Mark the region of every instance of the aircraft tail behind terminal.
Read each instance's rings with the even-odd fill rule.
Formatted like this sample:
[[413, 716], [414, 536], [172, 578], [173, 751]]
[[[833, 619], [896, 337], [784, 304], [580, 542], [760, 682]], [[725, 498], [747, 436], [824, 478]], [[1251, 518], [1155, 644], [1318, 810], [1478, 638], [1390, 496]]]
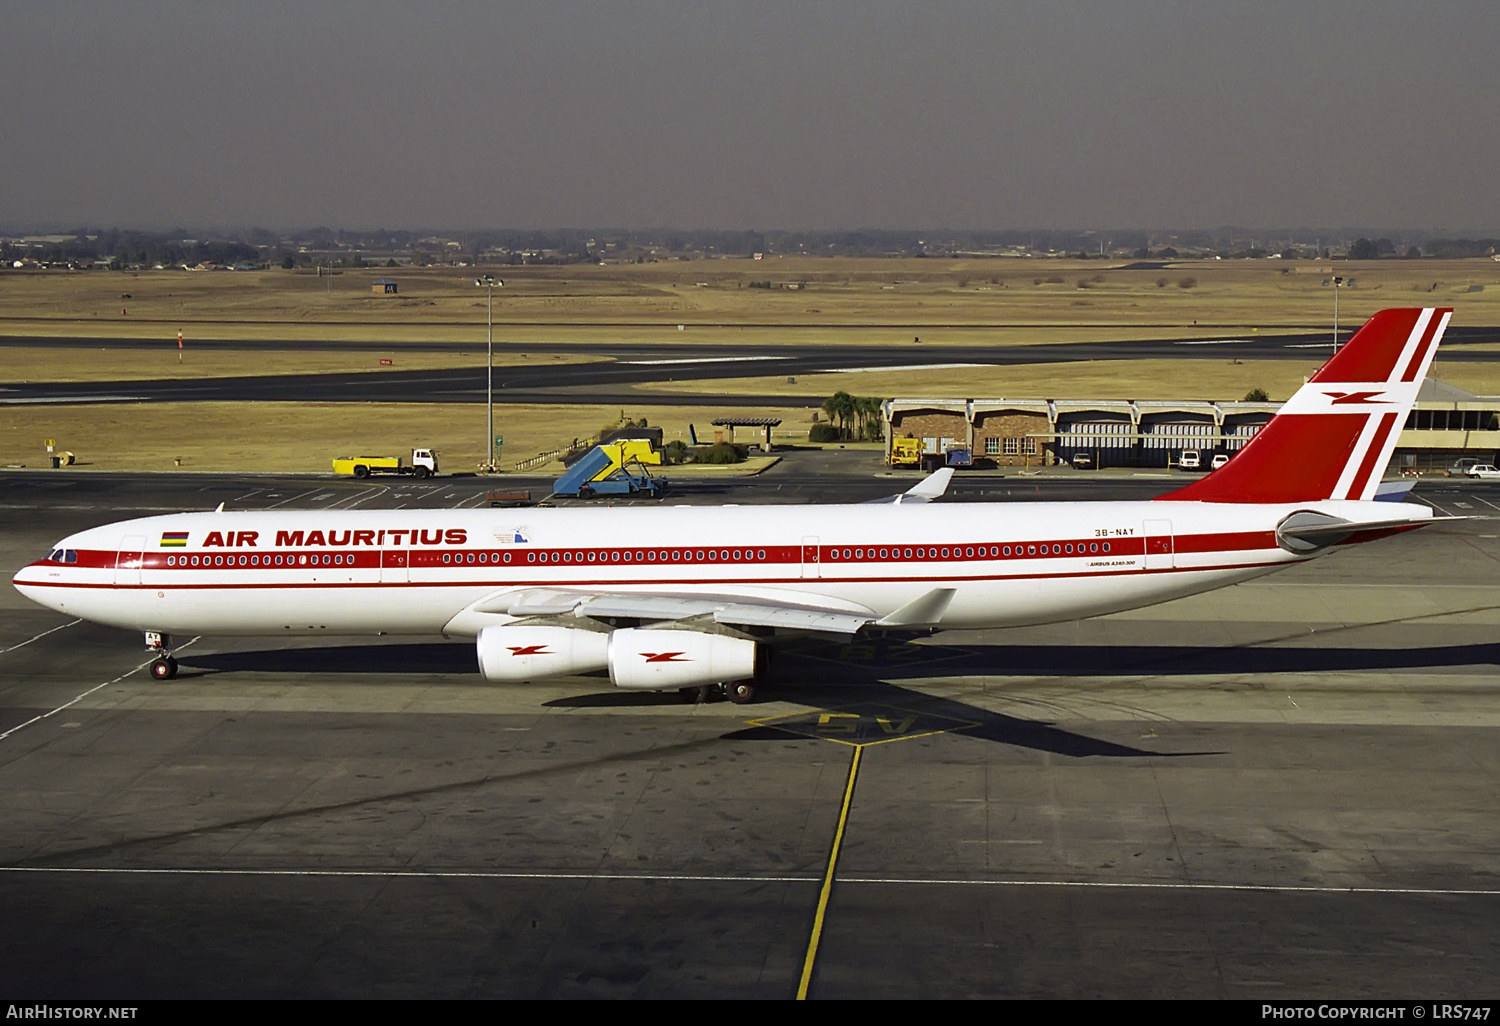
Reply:
[[1387, 309], [1376, 314], [1322, 367], [1230, 462], [1207, 476], [1161, 498], [1165, 500], [1231, 503], [1275, 503], [1330, 499], [1371, 500], [1451, 316], [1451, 309]]

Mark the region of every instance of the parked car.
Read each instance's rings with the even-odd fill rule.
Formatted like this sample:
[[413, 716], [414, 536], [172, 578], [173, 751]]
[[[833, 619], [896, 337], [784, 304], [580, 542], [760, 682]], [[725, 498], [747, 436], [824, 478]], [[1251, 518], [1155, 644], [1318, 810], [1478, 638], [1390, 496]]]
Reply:
[[1178, 463], [1179, 468], [1185, 470], [1197, 470], [1201, 469], [1200, 453], [1194, 449], [1181, 452]]
[[1091, 455], [1086, 453], [1075, 453], [1071, 458], [1071, 463], [1074, 468], [1079, 469], [1091, 469], [1093, 465], [1093, 461]]
[[1469, 468], [1466, 472], [1467, 476], [1476, 479], [1500, 479], [1500, 470], [1491, 465], [1483, 464], [1478, 464]]
[[1221, 453], [1214, 456], [1211, 462], [1211, 469], [1215, 470], [1227, 464], [1230, 458], [1228, 454]]

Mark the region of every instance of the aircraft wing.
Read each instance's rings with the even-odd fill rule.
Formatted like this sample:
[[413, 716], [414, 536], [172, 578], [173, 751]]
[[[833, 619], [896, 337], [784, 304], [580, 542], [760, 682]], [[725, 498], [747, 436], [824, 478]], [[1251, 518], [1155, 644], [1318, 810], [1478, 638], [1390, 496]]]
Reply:
[[653, 622], [686, 620], [707, 617], [727, 626], [765, 627], [851, 636], [870, 626], [908, 628], [935, 625], [951, 600], [953, 588], [936, 588], [884, 617], [856, 604], [798, 594], [795, 598], [757, 593], [712, 595], [570, 589], [531, 588], [505, 591], [489, 596], [460, 613], [447, 627], [455, 633], [475, 628], [499, 613], [513, 617], [572, 616], [598, 618], [625, 618]]

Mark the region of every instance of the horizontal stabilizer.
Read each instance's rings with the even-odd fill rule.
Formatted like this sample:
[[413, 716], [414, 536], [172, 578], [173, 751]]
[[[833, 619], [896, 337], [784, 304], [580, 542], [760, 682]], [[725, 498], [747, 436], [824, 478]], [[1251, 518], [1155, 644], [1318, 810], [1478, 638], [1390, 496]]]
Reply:
[[1357, 534], [1372, 531], [1402, 530], [1430, 525], [1434, 523], [1461, 520], [1466, 518], [1456, 517], [1414, 519], [1408, 518], [1373, 521], [1352, 521], [1315, 511], [1306, 510], [1296, 512], [1286, 517], [1276, 529], [1276, 539], [1279, 546], [1286, 551], [1298, 554], [1310, 553], [1339, 543]]

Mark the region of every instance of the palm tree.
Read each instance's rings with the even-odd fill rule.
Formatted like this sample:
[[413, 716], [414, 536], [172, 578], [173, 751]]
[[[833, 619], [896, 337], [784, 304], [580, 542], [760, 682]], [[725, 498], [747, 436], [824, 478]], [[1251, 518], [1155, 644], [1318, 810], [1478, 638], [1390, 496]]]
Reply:
[[848, 438], [850, 434], [848, 425], [855, 413], [855, 400], [849, 393], [840, 390], [827, 399], [823, 405], [824, 411], [829, 415], [830, 419], [837, 418], [841, 434]]

